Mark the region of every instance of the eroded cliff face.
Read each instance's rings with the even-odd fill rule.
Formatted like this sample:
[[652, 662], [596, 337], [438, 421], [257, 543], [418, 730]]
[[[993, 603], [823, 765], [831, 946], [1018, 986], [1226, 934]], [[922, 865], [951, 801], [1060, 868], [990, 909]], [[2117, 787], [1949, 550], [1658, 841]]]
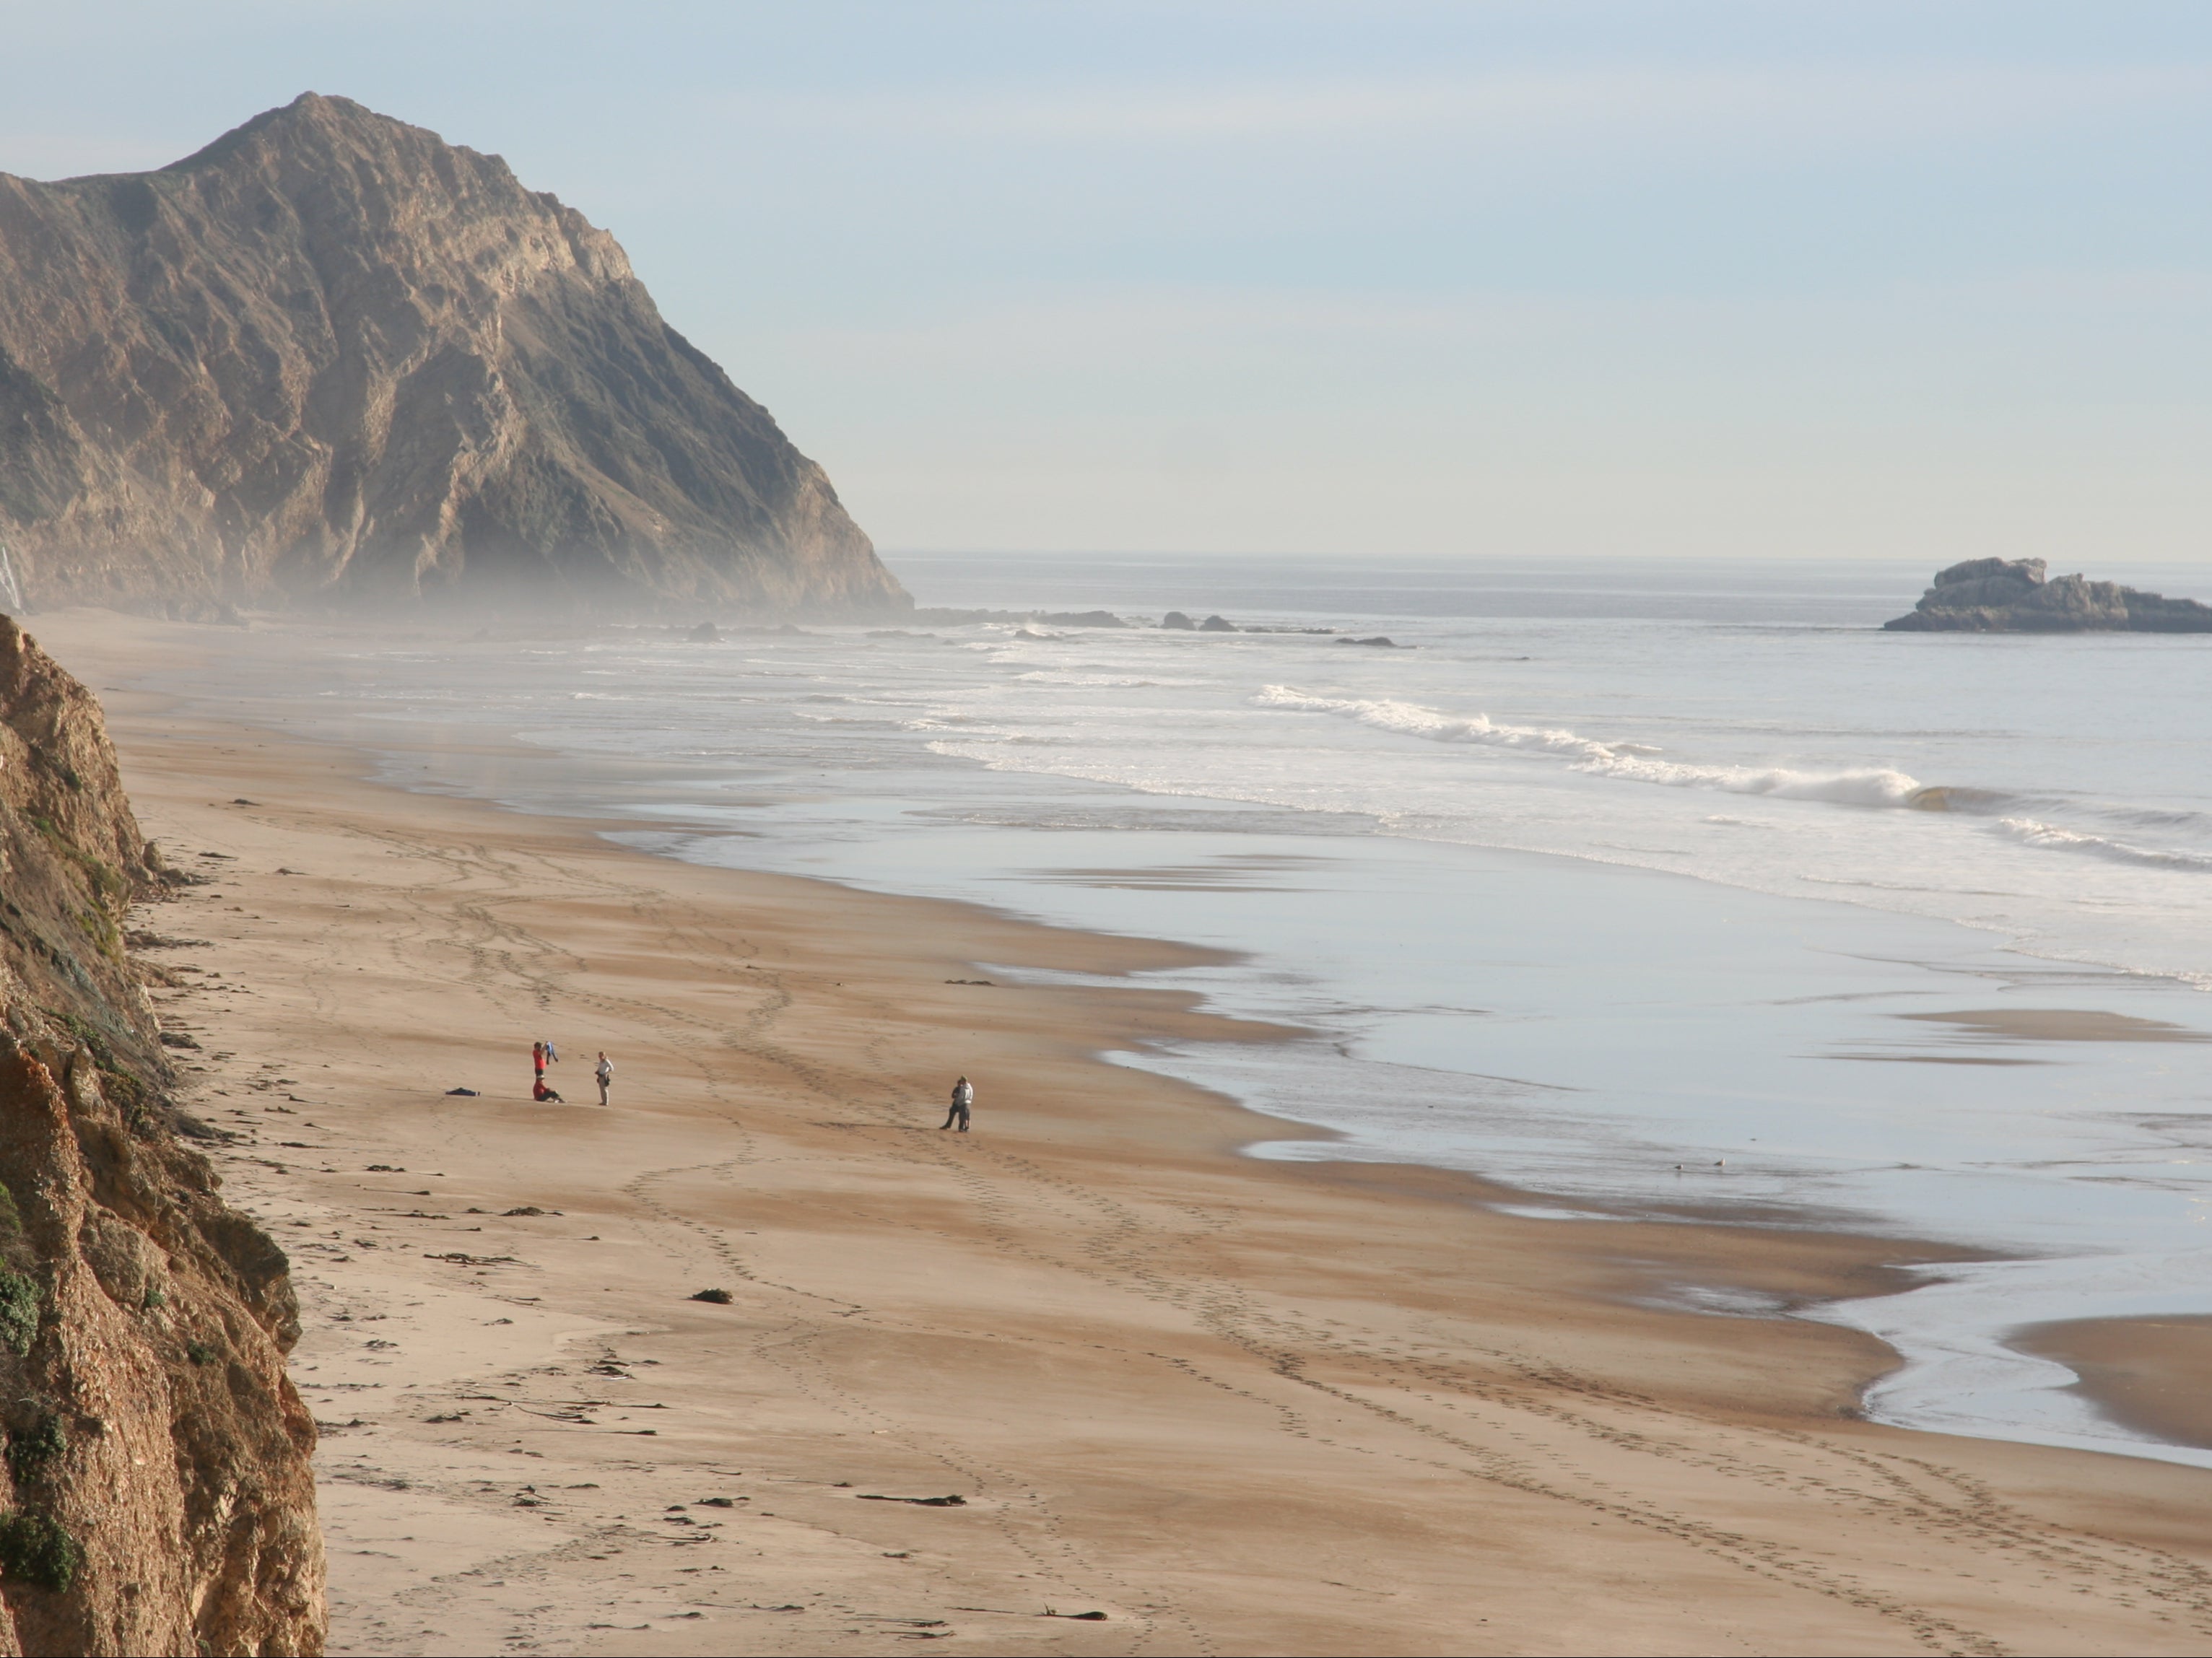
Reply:
[[324, 1570], [310, 1465], [314, 1425], [283, 1371], [299, 1327], [285, 1257], [265, 1233], [223, 1204], [208, 1162], [174, 1138], [157, 1024], [123, 944], [125, 905], [164, 879], [160, 858], [137, 830], [94, 700], [8, 618], [0, 616], [0, 1652], [37, 1654], [294, 1654], [321, 1651]]
[[0, 173], [0, 603], [148, 603], [187, 611], [224, 604], [450, 598], [580, 604], [667, 601], [771, 610], [899, 609], [909, 604], [817, 467], [713, 362], [665, 323], [615, 240], [550, 195], [525, 190], [505, 163], [340, 99], [306, 94], [160, 172], [40, 183]]

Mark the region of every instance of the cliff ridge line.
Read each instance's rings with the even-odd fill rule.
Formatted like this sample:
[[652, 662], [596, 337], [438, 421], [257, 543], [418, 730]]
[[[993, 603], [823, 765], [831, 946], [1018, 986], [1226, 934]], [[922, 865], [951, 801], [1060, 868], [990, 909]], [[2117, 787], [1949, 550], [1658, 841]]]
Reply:
[[197, 616], [237, 605], [410, 604], [441, 598], [577, 607], [702, 605], [775, 611], [899, 611], [911, 607], [820, 469], [707, 356], [665, 321], [614, 238], [549, 194], [526, 189], [505, 162], [342, 99], [307, 93], [161, 170], [43, 183], [0, 173], [0, 604], [111, 604]]

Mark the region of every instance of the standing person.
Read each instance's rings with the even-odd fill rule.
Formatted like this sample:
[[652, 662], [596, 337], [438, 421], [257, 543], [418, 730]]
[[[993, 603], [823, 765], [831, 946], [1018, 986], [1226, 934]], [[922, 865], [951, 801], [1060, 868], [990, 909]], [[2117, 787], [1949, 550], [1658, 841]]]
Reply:
[[959, 1078], [951, 1092], [950, 1110], [945, 1123], [940, 1126], [940, 1132], [953, 1127], [957, 1121], [958, 1132], [966, 1133], [969, 1131], [971, 1108], [974, 1098], [974, 1089], [968, 1078], [963, 1075]]
[[604, 1050], [599, 1052], [594, 1072], [599, 1093], [599, 1104], [604, 1108], [609, 1106], [609, 1097], [614, 1068]]
[[556, 1063], [560, 1060], [554, 1041], [548, 1039], [543, 1044], [544, 1059], [549, 1063]]

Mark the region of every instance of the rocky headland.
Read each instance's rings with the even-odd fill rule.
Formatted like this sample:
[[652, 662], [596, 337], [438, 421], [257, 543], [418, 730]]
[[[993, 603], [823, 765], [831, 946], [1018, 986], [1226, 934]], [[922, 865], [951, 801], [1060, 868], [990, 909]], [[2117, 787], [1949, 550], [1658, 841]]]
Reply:
[[614, 239], [550, 195], [525, 188], [504, 162], [341, 99], [308, 94], [159, 171], [42, 183], [0, 173], [0, 607], [91, 602], [203, 616], [237, 607], [468, 599], [581, 608], [688, 605], [773, 610], [903, 610], [910, 604], [817, 465], [711, 360], [665, 321]]
[[2046, 562], [2040, 559], [2007, 560], [1991, 557], [1960, 562], [1938, 573], [1912, 612], [1884, 623], [1886, 629], [1901, 631], [2053, 632], [2103, 631], [2212, 632], [2212, 606], [2072, 574], [2045, 580]]
[[219, 1197], [220, 1179], [177, 1130], [210, 1133], [169, 1104], [164, 1037], [143, 984], [160, 972], [132, 959], [124, 931], [128, 907], [180, 881], [138, 831], [96, 701], [8, 617], [0, 616], [0, 1654], [319, 1653], [324, 1632], [323, 1559], [310, 1466], [315, 1427], [285, 1374], [284, 1357], [300, 1330], [286, 1257], [267, 1235]]

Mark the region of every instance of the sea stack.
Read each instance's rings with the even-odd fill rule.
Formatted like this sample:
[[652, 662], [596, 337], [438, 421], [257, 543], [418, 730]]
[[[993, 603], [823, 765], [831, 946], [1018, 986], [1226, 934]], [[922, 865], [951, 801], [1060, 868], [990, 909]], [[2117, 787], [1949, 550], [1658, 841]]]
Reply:
[[2073, 574], [2046, 580], [2045, 560], [1988, 558], [1958, 563], [1938, 573], [1912, 612], [1884, 623], [1885, 629], [1900, 631], [2056, 632], [2108, 631], [2212, 632], [2212, 607]]
[[480, 599], [499, 605], [885, 612], [911, 608], [823, 473], [718, 366], [664, 320], [615, 239], [550, 195], [525, 188], [504, 162], [342, 99], [307, 94], [160, 171], [41, 183], [0, 173], [0, 569], [12, 604], [98, 603], [199, 616], [234, 607]]

